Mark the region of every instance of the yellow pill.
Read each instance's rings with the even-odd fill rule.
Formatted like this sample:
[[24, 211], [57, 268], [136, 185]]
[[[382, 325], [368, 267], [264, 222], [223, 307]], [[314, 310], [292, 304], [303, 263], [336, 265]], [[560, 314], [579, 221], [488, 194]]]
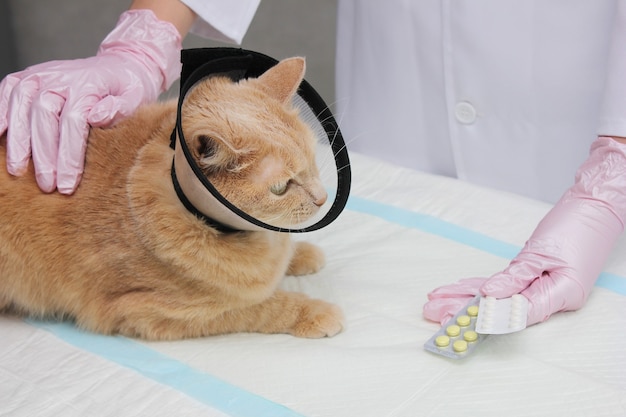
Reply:
[[448, 346], [450, 342], [450, 338], [448, 336], [444, 335], [439, 335], [435, 340], [435, 345], [439, 347], [444, 347]]
[[459, 335], [460, 333], [460, 327], [456, 325], [451, 325], [446, 328], [446, 334], [451, 337], [455, 337]]
[[468, 342], [474, 342], [477, 340], [478, 336], [478, 335], [475, 331], [471, 330], [467, 330], [463, 335], [463, 339]]
[[468, 347], [468, 343], [464, 340], [458, 340], [453, 343], [453, 350], [460, 353], [466, 351]]
[[469, 316], [467, 315], [462, 315], [457, 318], [457, 324], [462, 327], [468, 327], [471, 322], [471, 320]]
[[467, 314], [471, 317], [477, 317], [479, 309], [480, 308], [476, 305], [473, 305], [467, 308]]

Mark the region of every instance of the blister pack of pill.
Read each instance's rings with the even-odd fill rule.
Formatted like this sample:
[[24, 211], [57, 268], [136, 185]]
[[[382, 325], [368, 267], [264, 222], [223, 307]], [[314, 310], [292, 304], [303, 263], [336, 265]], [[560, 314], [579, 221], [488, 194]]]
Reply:
[[475, 331], [476, 324], [479, 311], [480, 296], [476, 296], [425, 343], [424, 348], [428, 351], [454, 359], [460, 359], [465, 357], [473, 351], [486, 336]]
[[523, 295], [516, 295], [510, 298], [500, 299], [476, 296], [450, 320], [443, 326], [424, 344], [424, 348], [428, 351], [454, 359], [461, 359], [468, 356], [489, 334], [503, 334], [518, 331], [525, 328], [528, 308], [528, 301]]

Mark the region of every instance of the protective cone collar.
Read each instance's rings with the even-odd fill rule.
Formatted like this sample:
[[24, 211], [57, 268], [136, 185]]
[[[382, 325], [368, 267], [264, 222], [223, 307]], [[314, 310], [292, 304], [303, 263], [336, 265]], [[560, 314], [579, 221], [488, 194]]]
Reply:
[[312, 225], [301, 228], [283, 228], [265, 223], [249, 215], [228, 201], [211, 183], [202, 172], [194, 160], [185, 140], [182, 127], [182, 105], [188, 91], [198, 82], [208, 76], [217, 74], [229, 76], [234, 81], [250, 77], [257, 77], [279, 62], [261, 53], [237, 48], [200, 48], [183, 50], [181, 54], [182, 69], [180, 82], [181, 86], [178, 102], [176, 125], [172, 133], [170, 146], [175, 150], [171, 172], [173, 184], [179, 198], [186, 208], [212, 226], [224, 231], [255, 231], [266, 230], [295, 233], [317, 230], [333, 222], [343, 210], [347, 202], [350, 190], [351, 178], [350, 164], [347, 150], [338, 125], [325, 102], [307, 81], [303, 80], [298, 89], [298, 95], [309, 107], [323, 128], [334, 158], [337, 171], [337, 188], [334, 201], [324, 217]]

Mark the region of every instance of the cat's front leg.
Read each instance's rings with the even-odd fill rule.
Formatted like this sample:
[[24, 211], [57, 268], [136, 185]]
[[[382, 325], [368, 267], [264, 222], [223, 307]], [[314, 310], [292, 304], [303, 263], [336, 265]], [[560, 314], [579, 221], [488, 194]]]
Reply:
[[219, 320], [219, 327], [226, 333], [243, 331], [265, 333], [287, 333], [298, 337], [313, 338], [331, 337], [341, 332], [344, 327], [344, 317], [341, 309], [337, 306], [321, 300], [308, 298], [305, 294], [277, 290], [270, 298], [258, 304], [243, 309], [226, 312]]
[[323, 268], [325, 264], [325, 256], [322, 250], [317, 246], [307, 242], [294, 242], [295, 249], [287, 271], [287, 275], [293, 275], [295, 276], [311, 274], [317, 272]]
[[[180, 304], [172, 303], [169, 298], [167, 304], [146, 299], [145, 294], [131, 294], [126, 296], [124, 302], [120, 304], [119, 316], [108, 316], [109, 322], [102, 320], [95, 324], [79, 318], [77, 322], [81, 327], [106, 334], [117, 333], [131, 337], [137, 337], [153, 340], [172, 340], [238, 332], [287, 333], [298, 337], [317, 338], [334, 336], [344, 328], [344, 317], [339, 307], [321, 300], [312, 299], [303, 294], [299, 293], [276, 290], [270, 297], [259, 303], [227, 309], [227, 302], [219, 308], [214, 304], [201, 303], [197, 304], [187, 302]], [[137, 298], [144, 302], [129, 302], [129, 297]]]

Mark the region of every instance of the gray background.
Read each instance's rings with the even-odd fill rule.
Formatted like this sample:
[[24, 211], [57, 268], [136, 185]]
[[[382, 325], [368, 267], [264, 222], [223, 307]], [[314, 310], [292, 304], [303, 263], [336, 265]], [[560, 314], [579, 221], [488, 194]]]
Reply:
[[[99, 1], [77, 0], [0, 0], [0, 78], [7, 74], [33, 64], [51, 60], [81, 58], [94, 55], [100, 42], [114, 26], [119, 16], [130, 5], [130, 0], [111, 0]], [[331, 107], [334, 100], [334, 79], [336, 0], [263, 0], [243, 41], [241, 47], [265, 53], [278, 59], [296, 55], [305, 56], [307, 60], [307, 79]], [[183, 43], [184, 48], [219, 46], [233, 46], [201, 38], [190, 33]], [[178, 87], [176, 83], [165, 96], [171, 97], [176, 96]]]

